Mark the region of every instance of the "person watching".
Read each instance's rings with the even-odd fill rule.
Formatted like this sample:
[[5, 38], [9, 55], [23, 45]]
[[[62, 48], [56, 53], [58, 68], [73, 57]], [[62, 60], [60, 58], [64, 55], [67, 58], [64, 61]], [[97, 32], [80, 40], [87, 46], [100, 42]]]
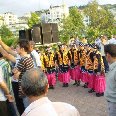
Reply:
[[48, 92], [48, 81], [46, 76], [42, 70], [40, 69], [35, 68], [31, 69], [25, 72], [22, 78], [21, 84], [22, 90], [24, 93], [28, 98], [30, 102], [30, 105], [27, 107], [22, 115], [23, 116], [34, 116], [32, 115], [37, 116], [80, 116], [79, 113], [75, 107], [69, 104], [61, 102], [51, 102], [46, 96]]

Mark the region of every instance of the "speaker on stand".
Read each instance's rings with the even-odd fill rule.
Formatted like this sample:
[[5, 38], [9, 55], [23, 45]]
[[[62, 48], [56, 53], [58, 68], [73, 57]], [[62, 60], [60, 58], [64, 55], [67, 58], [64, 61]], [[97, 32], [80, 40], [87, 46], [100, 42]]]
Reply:
[[33, 27], [32, 30], [32, 39], [34, 42], [42, 44], [41, 32], [41, 28], [39, 27]]
[[31, 29], [27, 29], [26, 32], [26, 39], [30, 41], [32, 40], [32, 30]]
[[47, 44], [52, 43], [52, 34], [51, 33], [52, 29], [51, 28], [51, 24], [49, 23], [43, 23], [42, 26], [42, 34], [43, 40], [43, 44]]
[[26, 39], [26, 31], [24, 30], [19, 30], [19, 39]]
[[51, 23], [52, 33], [52, 42], [54, 43], [59, 42], [58, 31], [58, 27], [57, 23]]

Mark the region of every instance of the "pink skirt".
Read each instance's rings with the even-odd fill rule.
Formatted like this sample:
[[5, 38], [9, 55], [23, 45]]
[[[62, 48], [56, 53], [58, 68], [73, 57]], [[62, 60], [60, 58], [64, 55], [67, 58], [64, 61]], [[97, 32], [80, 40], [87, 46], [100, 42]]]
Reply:
[[89, 82], [88, 81], [88, 73], [86, 72], [82, 72], [81, 75], [81, 81], [85, 83]]
[[92, 89], [96, 88], [94, 87], [95, 81], [95, 75], [93, 74], [88, 74], [88, 87]]
[[70, 72], [69, 71], [65, 73], [61, 73], [58, 78], [60, 82], [65, 83], [69, 83], [70, 81]]
[[69, 71], [65, 73], [63, 73], [63, 83], [69, 83], [70, 81], [70, 75]]
[[106, 87], [106, 81], [104, 76], [102, 75], [97, 75], [95, 81], [95, 89], [96, 93], [103, 93], [105, 91]]
[[63, 82], [63, 73], [59, 72], [58, 75], [58, 80], [61, 82]]
[[76, 80], [76, 69], [74, 68], [75, 69], [70, 69], [70, 75], [72, 80]]
[[46, 74], [47, 76], [48, 81], [49, 85], [53, 85], [53, 87], [56, 83], [56, 78], [55, 73], [51, 73], [53, 74]]
[[76, 79], [78, 82], [81, 78], [81, 71], [80, 66], [76, 66]]

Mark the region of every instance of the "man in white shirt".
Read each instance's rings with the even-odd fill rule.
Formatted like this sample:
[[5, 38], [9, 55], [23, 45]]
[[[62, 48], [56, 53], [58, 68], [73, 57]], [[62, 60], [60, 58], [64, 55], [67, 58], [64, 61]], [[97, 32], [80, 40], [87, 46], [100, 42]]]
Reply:
[[39, 55], [35, 49], [34, 51], [35, 43], [34, 41], [30, 41], [29, 44], [30, 42], [30, 52], [32, 53], [30, 53], [34, 63], [34, 66], [35, 68], [38, 67], [40, 68], [41, 66], [40, 53]]
[[28, 71], [23, 75], [21, 83], [22, 89], [25, 94], [28, 98], [30, 102], [30, 105], [27, 107], [22, 115], [23, 116], [80, 116], [79, 113], [75, 107], [69, 104], [61, 102], [51, 102], [46, 96], [46, 95], [48, 91], [48, 82], [47, 78], [43, 72], [39, 69], [39, 70], [35, 68], [32, 69]]
[[108, 43], [107, 37], [106, 36], [102, 36], [101, 38], [101, 42], [99, 47], [100, 47], [101, 56], [102, 56], [105, 68], [105, 72], [106, 74], [109, 70], [109, 66], [105, 56], [104, 47], [104, 45], [107, 45]]

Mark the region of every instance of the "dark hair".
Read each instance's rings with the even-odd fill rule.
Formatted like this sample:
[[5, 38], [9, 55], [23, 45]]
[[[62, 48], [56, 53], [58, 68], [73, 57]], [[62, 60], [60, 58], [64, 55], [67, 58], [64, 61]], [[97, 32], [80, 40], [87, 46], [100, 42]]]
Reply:
[[43, 71], [40, 69], [32, 68], [34, 69], [31, 69], [25, 72], [23, 76], [22, 75], [21, 86], [24, 93], [25, 94], [27, 95], [25, 96], [40, 96], [44, 94], [45, 94], [46, 90], [46, 89], [48, 82], [47, 78]]
[[108, 52], [112, 57], [116, 57], [116, 44], [108, 44], [104, 46], [104, 51], [107, 55]]
[[4, 57], [3, 56], [0, 51], [0, 58]]
[[30, 45], [28, 40], [19, 40], [18, 45], [19, 43], [20, 48], [25, 48], [23, 49], [27, 52], [29, 52]]

